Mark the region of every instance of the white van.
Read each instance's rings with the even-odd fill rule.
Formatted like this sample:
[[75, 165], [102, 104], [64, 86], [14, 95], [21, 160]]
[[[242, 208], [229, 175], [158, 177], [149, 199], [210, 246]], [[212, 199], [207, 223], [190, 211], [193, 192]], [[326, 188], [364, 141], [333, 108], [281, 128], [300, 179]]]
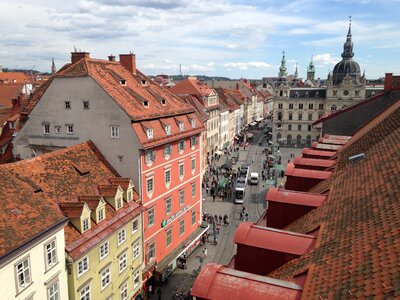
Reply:
[[250, 184], [254, 184], [257, 185], [259, 180], [259, 174], [256, 172], [251, 172], [250, 177]]

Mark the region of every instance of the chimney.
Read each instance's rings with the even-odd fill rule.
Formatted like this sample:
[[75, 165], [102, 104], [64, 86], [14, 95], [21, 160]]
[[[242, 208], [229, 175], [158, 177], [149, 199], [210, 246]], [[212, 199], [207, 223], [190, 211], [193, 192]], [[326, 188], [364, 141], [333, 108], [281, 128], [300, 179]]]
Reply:
[[71, 63], [73, 64], [80, 60], [81, 59], [85, 57], [88, 58], [90, 58], [90, 53], [88, 52], [71, 52]]
[[115, 61], [115, 56], [111, 54], [108, 56], [109, 61]]
[[120, 60], [120, 64], [127, 70], [133, 74], [136, 74], [136, 61], [135, 54], [129, 53], [131, 54], [120, 54], [119, 56]]
[[393, 73], [385, 73], [384, 87], [384, 91], [388, 91], [392, 90]]

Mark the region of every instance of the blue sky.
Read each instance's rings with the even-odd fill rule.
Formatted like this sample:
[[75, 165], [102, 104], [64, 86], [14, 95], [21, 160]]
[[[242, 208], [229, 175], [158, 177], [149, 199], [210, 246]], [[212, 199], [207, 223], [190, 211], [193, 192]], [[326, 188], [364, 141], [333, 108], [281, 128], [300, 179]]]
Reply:
[[355, 59], [366, 72], [367, 78], [383, 77], [385, 72], [400, 74], [400, 0], [359, 0], [296, 0], [292, 1], [258, 0], [249, 1], [237, 0], [87, 0], [72, 1], [17, 0], [0, 2], [0, 10], [3, 14], [0, 20], [0, 64], [9, 68], [33, 68], [49, 72], [52, 56], [59, 68], [70, 60], [70, 53], [74, 47], [91, 53], [92, 58], [106, 58], [108, 54], [136, 53], [138, 68], [147, 74], [178, 74], [180, 63], [184, 74], [200, 74], [238, 78], [242, 77], [258, 79], [264, 76], [277, 76], [282, 50], [286, 52], [288, 72], [293, 73], [297, 62], [300, 76], [304, 77], [312, 54], [316, 68], [316, 76], [325, 79], [328, 73], [340, 59], [348, 28], [348, 18], [352, 15], [352, 25]]

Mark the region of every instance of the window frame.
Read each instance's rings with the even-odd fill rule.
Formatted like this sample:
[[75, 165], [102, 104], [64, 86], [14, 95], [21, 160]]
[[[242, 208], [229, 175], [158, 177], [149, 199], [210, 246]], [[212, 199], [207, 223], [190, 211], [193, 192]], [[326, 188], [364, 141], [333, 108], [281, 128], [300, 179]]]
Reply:
[[43, 123], [43, 134], [45, 135], [49, 135], [50, 133], [50, 123]]
[[133, 260], [137, 259], [140, 255], [140, 238], [138, 239], [137, 240], [133, 242], [132, 251], [133, 256]]
[[172, 213], [172, 197], [170, 196], [166, 198], [165, 199], [165, 206], [166, 216], [167, 216]]
[[[87, 272], [90, 268], [89, 256], [87, 254], [86, 256], [82, 258], [76, 263], [77, 265], [77, 276], [78, 278]], [[82, 265], [82, 270], [81, 272], [79, 271], [81, 263]], [[86, 261], [86, 264], [84, 262]], [[85, 264], [86, 265], [86, 269], [85, 266]]]
[[[47, 292], [46, 292], [48, 300], [59, 300], [60, 298], [60, 287], [59, 282], [57, 279], [56, 281], [52, 283], [48, 288], [47, 286]], [[54, 290], [51, 295], [51, 290], [55, 285], [56, 287], [55, 293]], [[57, 297], [54, 297], [55, 296]]]
[[146, 135], [148, 139], [153, 139], [154, 137], [154, 132], [152, 128], [147, 128], [146, 131]]
[[[153, 261], [156, 257], [156, 242], [154, 241], [148, 244], [148, 262], [149, 262]], [[153, 254], [151, 257], [150, 254]]]
[[[90, 283], [88, 283], [88, 284], [79, 289], [79, 299], [82, 300], [90, 300], [91, 298], [91, 294]], [[86, 293], [82, 295], [82, 292], [84, 292]]]
[[[179, 233], [181, 237], [185, 232], [185, 219], [183, 218], [179, 220]], [[183, 227], [183, 231], [182, 229]]]
[[74, 125], [72, 124], [66, 124], [67, 132], [67, 134], [72, 135], [74, 134]]
[[192, 226], [196, 224], [196, 213], [197, 215], [196, 209], [193, 209], [191, 212], [191, 224]]
[[65, 109], [72, 109], [71, 101], [64, 101], [64, 105]]
[[192, 184], [191, 182], [191, 193], [193, 199], [196, 195], [197, 190], [196, 183], [197, 182], [193, 182]]
[[179, 163], [178, 167], [178, 171], [179, 177], [184, 177], [185, 173], [185, 171], [184, 162], [180, 162], [182, 163]]
[[185, 189], [181, 189], [179, 192], [179, 200], [180, 206], [184, 205], [185, 201]]
[[[154, 192], [154, 178], [152, 177], [150, 177], [146, 179], [146, 191], [149, 195], [150, 194]], [[149, 186], [149, 182], [151, 182], [151, 191], [149, 188], [150, 184]]]
[[[131, 224], [132, 224], [132, 234], [135, 234], [139, 229], [139, 222], [138, 218], [137, 218], [133, 220]], [[136, 225], [136, 226], [134, 225], [135, 223]]]
[[[110, 249], [109, 242], [107, 239], [107, 241], [101, 244], [100, 243], [99, 250], [99, 259], [100, 261], [106, 257], [110, 254]], [[102, 250], [103, 249], [107, 250], [106, 251], [102, 251]], [[102, 252], [103, 252], [103, 256], [102, 253]]]
[[128, 265], [127, 252], [127, 250], [126, 250], [118, 256], [118, 260], [119, 274], [120, 274], [127, 269]]
[[82, 220], [82, 233], [88, 231], [90, 229], [89, 218], [86, 218]]
[[136, 268], [138, 269], [134, 270], [132, 274], [133, 284], [134, 289], [138, 287], [140, 284], [140, 268]]
[[117, 234], [117, 246], [119, 246], [125, 242], [127, 238], [126, 232], [126, 228], [123, 228], [119, 230]]
[[169, 228], [165, 230], [166, 236], [166, 248], [167, 248], [172, 245], [172, 227], [169, 227]]
[[113, 139], [118, 139], [120, 138], [119, 129], [119, 125], [110, 125], [110, 137]]
[[[30, 256], [27, 256], [22, 259], [16, 263], [14, 265], [14, 269], [16, 281], [17, 289], [18, 294], [23, 291], [31, 285], [33, 281], [32, 278], [31, 266], [30, 261]], [[23, 275], [23, 279], [24, 283], [22, 284], [21, 285], [20, 275]], [[23, 268], [20, 272], [18, 269], [19, 264], [20, 266], [21, 264]], [[25, 262], [27, 262], [27, 266], [23, 266]]]
[[120, 299], [123, 300], [127, 300], [128, 298], [128, 283], [126, 280], [125, 282], [121, 284], [120, 289]]
[[[101, 271], [101, 290], [103, 290], [108, 287], [111, 283], [111, 275], [110, 266]], [[106, 284], [103, 283], [105, 282]]]
[[166, 186], [169, 186], [171, 183], [171, 169], [166, 169], [164, 173], [164, 181]]
[[[44, 245], [45, 259], [46, 267], [46, 271], [49, 270], [55, 266], [58, 262], [57, 243], [56, 238], [53, 239]], [[54, 244], [54, 248], [50, 249], [50, 255], [52, 256], [51, 252], [52, 254], [54, 251], [54, 257], [51, 258], [51, 260], [55, 259], [54, 262], [49, 263], [49, 259], [48, 254], [49, 256], [49, 251], [46, 247], [52, 244]]]
[[148, 209], [147, 220], [147, 226], [150, 227], [154, 226], [155, 222], [155, 211], [154, 206]]
[[57, 134], [61, 134], [61, 126], [60, 125], [56, 125], [54, 126], [55, 130], [56, 135]]
[[84, 100], [86, 101], [83, 101], [83, 109], [85, 110], [89, 110], [90, 108], [90, 102], [88, 100]]

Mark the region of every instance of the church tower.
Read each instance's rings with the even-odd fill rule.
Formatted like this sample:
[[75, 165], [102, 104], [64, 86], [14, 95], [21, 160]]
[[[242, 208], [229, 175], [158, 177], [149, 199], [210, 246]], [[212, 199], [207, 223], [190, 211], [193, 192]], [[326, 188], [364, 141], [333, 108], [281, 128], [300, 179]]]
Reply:
[[56, 72], [56, 68], [54, 60], [54, 58], [52, 58], [52, 59], [51, 74], [55, 74]]
[[287, 71], [285, 57], [285, 51], [282, 52], [283, 54], [281, 62], [281, 65], [279, 69], [278, 77], [283, 78], [281, 77], [286, 77], [287, 75]]
[[307, 80], [309, 80], [314, 81], [315, 77], [315, 68], [313, 62], [313, 57], [312, 55], [311, 60], [307, 69]]

